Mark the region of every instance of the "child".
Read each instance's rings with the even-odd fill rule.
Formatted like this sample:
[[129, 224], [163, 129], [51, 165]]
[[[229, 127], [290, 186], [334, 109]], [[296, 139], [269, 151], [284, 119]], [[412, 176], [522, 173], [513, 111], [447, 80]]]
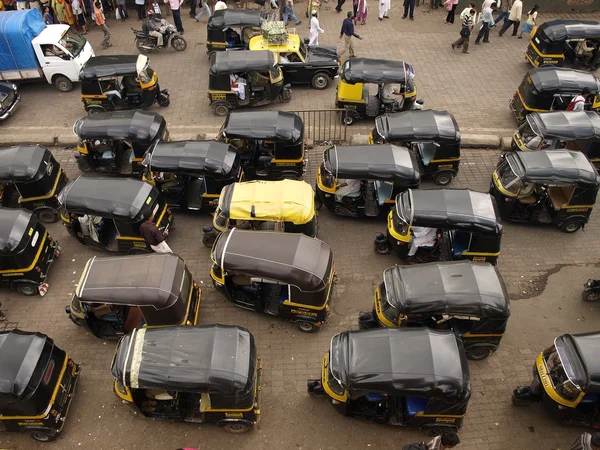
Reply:
[[527, 14], [528, 17], [526, 21], [523, 25], [520, 33], [517, 39], [522, 39], [523, 32], [525, 32], [529, 35], [533, 29], [535, 25], [539, 7], [536, 3], [531, 10]]
[[105, 18], [102, 10], [102, 6], [100, 0], [96, 0], [94, 4], [94, 9], [95, 21], [97, 25], [101, 27], [102, 31], [103, 31], [104, 37], [103, 41], [101, 42], [101, 46], [105, 49], [112, 46], [110, 42], [111, 35], [109, 30], [105, 23]]
[[49, 25], [54, 23], [52, 13], [51, 15], [50, 10], [48, 6], [47, 5], [44, 9], [43, 20], [45, 24]]

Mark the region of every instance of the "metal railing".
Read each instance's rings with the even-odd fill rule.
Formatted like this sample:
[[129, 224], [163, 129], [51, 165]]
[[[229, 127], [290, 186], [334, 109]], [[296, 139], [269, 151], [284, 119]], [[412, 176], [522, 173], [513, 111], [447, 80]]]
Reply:
[[326, 110], [308, 110], [290, 111], [301, 117], [305, 128], [305, 138], [312, 140], [314, 145], [345, 143], [347, 140], [347, 127], [342, 119], [347, 112], [345, 109], [330, 109]]

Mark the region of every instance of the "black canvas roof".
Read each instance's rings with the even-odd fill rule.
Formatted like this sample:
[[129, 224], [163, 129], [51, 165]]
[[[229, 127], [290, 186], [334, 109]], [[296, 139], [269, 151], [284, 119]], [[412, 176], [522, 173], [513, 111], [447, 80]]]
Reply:
[[295, 144], [303, 139], [304, 131], [304, 125], [301, 118], [294, 113], [281, 111], [231, 111], [227, 117], [223, 126], [223, 134], [230, 139], [246, 139], [271, 140], [279, 142], [283, 142], [290, 145]]
[[509, 153], [505, 156], [515, 174], [527, 181], [545, 184], [568, 184], [584, 185], [590, 187], [598, 186], [600, 181], [597, 171], [587, 157], [579, 151], [559, 150], [540, 150], [538, 151]]
[[231, 145], [216, 141], [208, 140], [210, 141], [179, 141], [171, 142], [159, 141], [152, 149], [150, 155], [150, 165], [151, 170], [161, 172], [161, 171], [168, 172], [175, 171], [201, 175], [207, 173], [224, 176], [229, 175], [233, 167], [237, 157], [237, 150]]
[[237, 51], [227, 51], [215, 52], [211, 58], [210, 74], [214, 75], [236, 73], [250, 71], [270, 70], [274, 66], [276, 62], [274, 53], [268, 50], [260, 51], [241, 50]]
[[587, 87], [595, 94], [599, 91], [599, 79], [590, 72], [565, 68], [553, 67], [543, 67], [541, 68], [531, 69], [526, 76], [531, 78], [531, 82], [536, 91], [550, 95], [557, 93], [580, 93], [583, 89]]
[[230, 9], [226, 9], [224, 10], [219, 10], [214, 12], [208, 20], [207, 25], [208, 28], [214, 28], [221, 29], [226, 27], [239, 26], [245, 26], [260, 27], [262, 23], [266, 20], [266, 14], [258, 10]]
[[443, 314], [482, 317], [510, 317], [510, 302], [505, 285], [497, 268], [488, 263], [476, 263], [465, 260], [464, 261], [438, 262], [408, 266], [397, 265], [385, 270], [383, 275], [387, 301], [404, 314], [418, 314], [439, 315]]
[[83, 67], [80, 73], [80, 80], [82, 81], [91, 80], [104, 77], [130, 75], [137, 75], [136, 63], [139, 55], [104, 55], [90, 58]]
[[330, 346], [330, 366], [332, 374], [346, 390], [376, 391], [399, 395], [415, 395], [441, 398], [458, 401], [468, 399], [470, 395], [470, 378], [466, 357], [461, 343], [451, 331], [436, 331], [425, 328], [379, 328], [360, 331], [346, 331], [338, 334], [332, 338]]
[[409, 74], [412, 68], [411, 65], [402, 61], [393, 61], [380, 59], [352, 58], [345, 61], [342, 65], [340, 75], [343, 81], [350, 84], [361, 83], [396, 83], [403, 84], [407, 82], [410, 78]]
[[35, 181], [43, 176], [47, 166], [44, 163], [52, 160], [53, 158], [50, 152], [45, 148], [38, 146], [13, 146], [15, 147], [0, 148], [0, 181], [25, 182]]
[[551, 41], [563, 41], [569, 39], [586, 39], [584, 38], [596, 39], [600, 39], [600, 23], [593, 21], [571, 20], [555, 20], [553, 21], [546, 22], [539, 26], [538, 33], [542, 33]]
[[429, 140], [453, 144], [460, 143], [460, 134], [459, 127], [453, 115], [446, 111], [426, 110], [412, 110], [395, 113], [388, 113], [376, 117], [375, 122], [377, 131], [382, 137], [388, 141], [403, 141], [407, 142]]
[[527, 115], [526, 118], [530, 126], [535, 133], [547, 139], [551, 139], [596, 140], [600, 139], [600, 117], [596, 111], [554, 111], [552, 112], [540, 113], [534, 112]]
[[8, 254], [16, 250], [23, 239], [30, 223], [38, 221], [30, 212], [24, 210], [0, 207], [0, 253], [4, 253]]
[[103, 112], [83, 117], [77, 120], [73, 128], [74, 133], [81, 139], [107, 139], [109, 140], [124, 139], [142, 142], [149, 144], [155, 139], [161, 135], [166, 125], [165, 119], [160, 114], [141, 111], [116, 111], [112, 112]]
[[242, 396], [253, 389], [253, 378], [256, 365], [256, 350], [253, 337], [247, 329], [235, 326], [217, 325], [179, 326], [138, 329], [122, 338], [118, 345], [111, 371], [114, 377], [123, 381], [126, 386], [138, 389], [163, 389], [171, 391], [206, 392], [212, 394], [227, 396]]
[[[570, 378], [574, 376], [575, 380], [572, 380], [581, 387], [583, 391], [600, 392], [600, 360], [598, 356], [600, 353], [600, 332], [593, 332], [582, 334], [567, 334], [557, 337], [555, 342], [559, 355]], [[568, 363], [564, 359], [566, 356]]]

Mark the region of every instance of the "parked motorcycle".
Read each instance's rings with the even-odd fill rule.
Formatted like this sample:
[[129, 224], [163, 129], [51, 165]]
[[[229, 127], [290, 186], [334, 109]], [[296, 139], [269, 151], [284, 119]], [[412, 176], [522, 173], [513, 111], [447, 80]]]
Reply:
[[171, 24], [167, 24], [163, 33], [163, 47], [158, 48], [157, 38], [148, 34], [141, 30], [131, 29], [134, 33], [136, 46], [140, 53], [148, 53], [157, 50], [161, 50], [168, 47], [169, 41], [171, 42], [171, 47], [177, 51], [184, 51], [187, 47], [187, 43], [183, 37], [175, 34], [177, 31], [175, 26]]
[[582, 297], [583, 301], [590, 302], [595, 302], [600, 300], [600, 280], [595, 280], [589, 279], [584, 285], [584, 290], [582, 293]]

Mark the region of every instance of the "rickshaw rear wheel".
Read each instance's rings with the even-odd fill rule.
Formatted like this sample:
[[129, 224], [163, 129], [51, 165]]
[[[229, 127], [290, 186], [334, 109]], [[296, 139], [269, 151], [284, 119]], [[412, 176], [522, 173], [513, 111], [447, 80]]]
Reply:
[[468, 347], [465, 351], [467, 359], [474, 361], [479, 361], [485, 359], [491, 355], [492, 351], [491, 349], [481, 348], [475, 348], [469, 349]]
[[38, 295], [38, 291], [37, 287], [31, 284], [25, 283], [18, 283], [16, 286], [17, 291], [21, 294], [25, 296], [33, 296]]
[[341, 115], [341, 121], [343, 125], [350, 126], [352, 125], [356, 122], [356, 118], [352, 113], [348, 112], [342, 112]]
[[187, 47], [187, 42], [183, 38], [178, 36], [174, 36], [171, 41], [171, 45], [174, 50], [179, 51], [184, 51]]
[[52, 211], [42, 211], [37, 214], [39, 220], [44, 223], [55, 223], [58, 219], [58, 215], [56, 212]]
[[391, 247], [386, 243], [376, 243], [375, 245], [375, 249], [378, 254], [382, 255], [386, 255], [390, 253], [391, 251]]
[[80, 158], [78, 159], [77, 160], [77, 165], [80, 171], [83, 172], [91, 172], [92, 170], [91, 166], [89, 164], [85, 159], [81, 158]]
[[37, 441], [42, 442], [50, 442], [55, 440], [56, 439], [56, 435], [47, 433], [42, 431], [34, 431], [29, 434], [31, 438]]
[[279, 94], [278, 98], [281, 103], [287, 103], [291, 101], [292, 96], [290, 91], [286, 91], [288, 92], [283, 92]]
[[453, 178], [452, 174], [448, 172], [441, 172], [434, 175], [434, 180], [435, 184], [441, 186], [445, 186], [451, 183]]
[[320, 90], [326, 89], [330, 83], [330, 79], [328, 75], [324, 73], [317, 73], [312, 79], [311, 84], [313, 88]]
[[218, 104], [213, 104], [212, 108], [214, 113], [218, 116], [227, 116], [229, 109], [225, 104], [220, 103]]
[[582, 227], [582, 223], [581, 221], [576, 219], [571, 219], [573, 220], [568, 220], [562, 223], [560, 226], [561, 231], [565, 232], [566, 233], [573, 233], [577, 231]]
[[297, 324], [298, 329], [303, 332], [308, 333], [313, 333], [317, 331], [318, 331], [319, 327], [315, 324], [311, 322], [301, 321], [300, 320]]
[[230, 433], [235, 434], [242, 434], [248, 432], [250, 428], [248, 425], [241, 423], [228, 423], [223, 426], [224, 430]]
[[582, 300], [586, 302], [597, 302], [600, 298], [600, 292], [598, 292], [584, 291], [582, 295]]
[[73, 86], [72, 82], [67, 77], [63, 76], [58, 76], [54, 81], [54, 85], [59, 91], [64, 92], [69, 92], [72, 90]]
[[157, 98], [157, 104], [161, 107], [168, 107], [170, 104], [170, 99], [169, 97], [165, 95], [159, 94]]

